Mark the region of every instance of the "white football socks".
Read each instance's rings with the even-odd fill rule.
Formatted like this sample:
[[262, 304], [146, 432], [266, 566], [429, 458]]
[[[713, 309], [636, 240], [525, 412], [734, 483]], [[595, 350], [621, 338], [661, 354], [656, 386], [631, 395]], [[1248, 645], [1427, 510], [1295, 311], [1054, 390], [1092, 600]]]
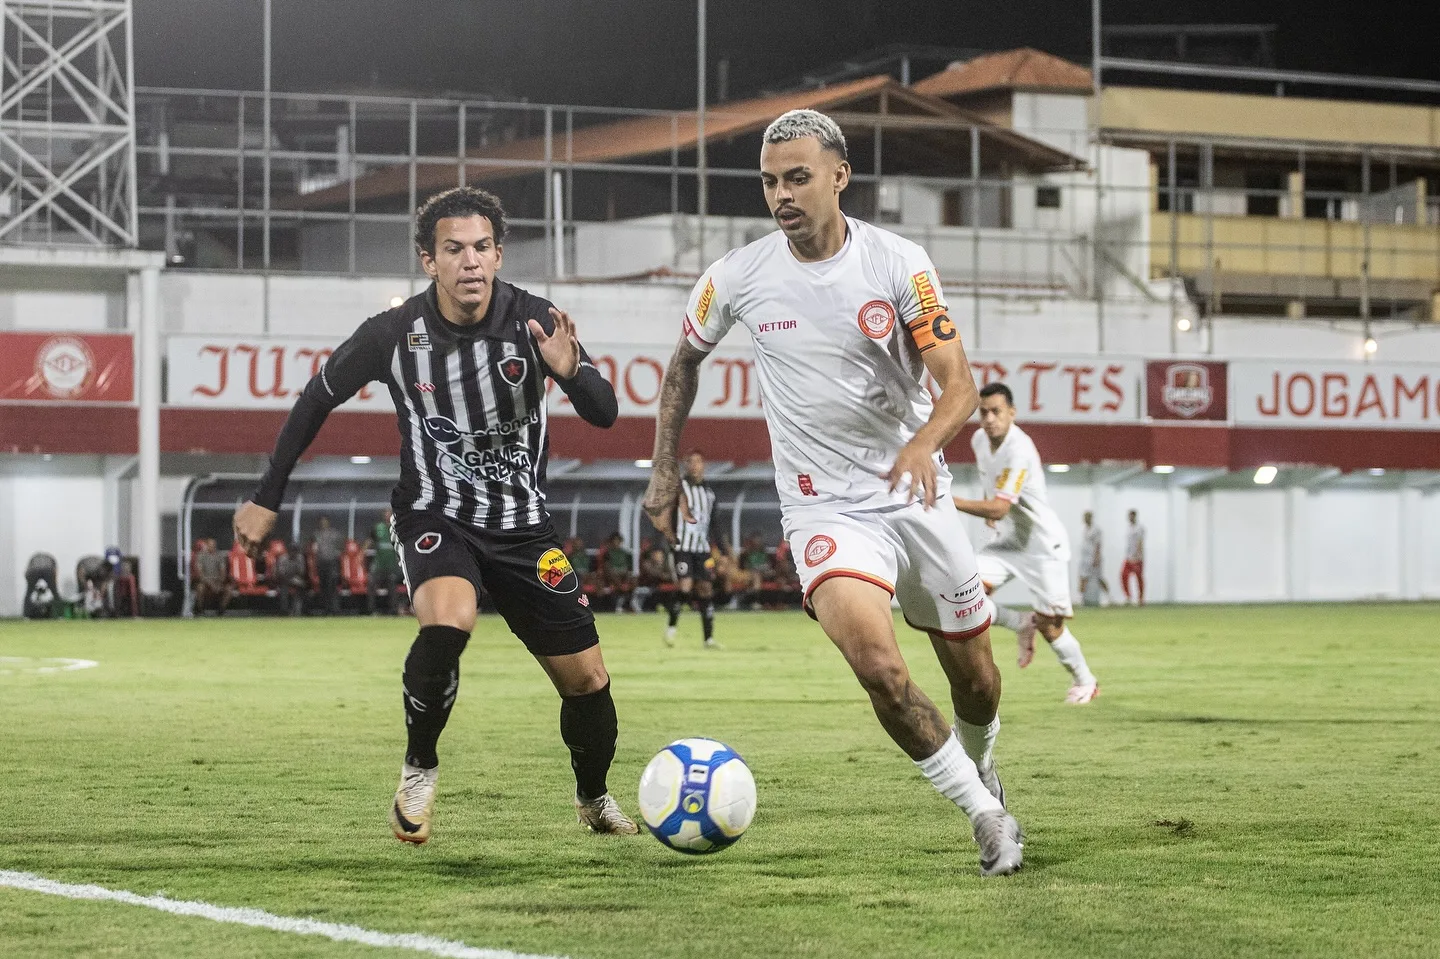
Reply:
[[1004, 810], [1002, 804], [989, 792], [980, 779], [975, 765], [953, 732], [935, 755], [914, 763], [940, 793], [955, 803], [971, 819], [983, 812]]
[[1089, 685], [1095, 683], [1095, 678], [1089, 669], [1078, 641], [1066, 627], [1059, 638], [1050, 644], [1059, 661], [1071, 674], [1077, 685]]
[[980, 770], [988, 769], [993, 763], [993, 750], [1000, 728], [998, 713], [986, 726], [975, 725], [956, 718], [954, 729], [960, 740], [966, 753]]
[[1024, 621], [1025, 613], [1006, 607], [999, 606], [987, 594], [986, 599], [987, 607], [994, 625], [998, 625], [1013, 631], [1018, 631]]

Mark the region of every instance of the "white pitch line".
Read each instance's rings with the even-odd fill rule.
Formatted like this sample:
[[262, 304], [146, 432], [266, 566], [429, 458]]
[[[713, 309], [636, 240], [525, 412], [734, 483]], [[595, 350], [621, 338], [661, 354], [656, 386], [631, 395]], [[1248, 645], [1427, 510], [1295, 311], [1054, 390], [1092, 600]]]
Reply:
[[452, 959], [564, 959], [566, 957], [518, 953], [508, 950], [473, 947], [460, 942], [417, 933], [400, 934], [384, 933], [355, 926], [277, 915], [253, 908], [223, 907], [199, 901], [172, 900], [163, 896], [142, 896], [128, 891], [108, 889], [100, 886], [62, 883], [30, 873], [0, 870], [0, 886], [79, 900], [111, 901], [140, 906], [174, 914], [297, 934], [322, 936], [338, 942], [353, 942], [377, 947], [409, 950]]
[[[40, 674], [49, 674], [91, 668], [99, 665], [97, 661], [81, 659], [57, 658], [49, 658], [37, 659], [29, 657], [0, 657], [0, 676], [29, 672]], [[31, 663], [46, 663], [51, 665], [32, 666]]]

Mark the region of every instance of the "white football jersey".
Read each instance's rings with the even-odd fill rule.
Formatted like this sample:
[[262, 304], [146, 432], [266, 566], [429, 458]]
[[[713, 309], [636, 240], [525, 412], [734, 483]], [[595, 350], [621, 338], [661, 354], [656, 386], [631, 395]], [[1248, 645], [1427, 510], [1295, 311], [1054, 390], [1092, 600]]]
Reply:
[[1144, 548], [1145, 528], [1139, 523], [1128, 526], [1127, 531], [1126, 561], [1131, 562], [1143, 562], [1144, 554]]
[[[692, 291], [684, 331], [693, 347], [710, 352], [736, 322], [745, 325], [753, 338], [760, 391], [772, 445], [777, 487], [785, 510], [814, 506], [863, 510], [905, 503], [907, 488], [890, 494], [885, 476], [901, 449], [931, 417], [933, 399], [921, 382], [926, 372], [920, 353], [958, 335], [945, 310], [938, 278], [929, 257], [917, 243], [847, 216], [847, 237], [842, 250], [826, 262], [804, 263], [795, 258], [781, 230], [731, 252], [711, 266]], [[937, 495], [947, 496], [951, 476], [937, 452]]]
[[1102, 535], [1098, 526], [1093, 524], [1084, 531], [1083, 555], [1081, 559], [1082, 565], [1091, 566], [1098, 568], [1103, 565], [1102, 554]]
[[989, 436], [977, 429], [972, 437], [972, 446], [980, 472], [985, 497], [1005, 499], [1012, 504], [1007, 517], [996, 524], [998, 539], [991, 545], [996, 548], [1048, 555], [1058, 559], [1069, 560], [1069, 540], [1065, 528], [1048, 502], [1048, 494], [1044, 471], [1037, 449], [1028, 435], [1013, 423], [999, 448], [992, 451]]

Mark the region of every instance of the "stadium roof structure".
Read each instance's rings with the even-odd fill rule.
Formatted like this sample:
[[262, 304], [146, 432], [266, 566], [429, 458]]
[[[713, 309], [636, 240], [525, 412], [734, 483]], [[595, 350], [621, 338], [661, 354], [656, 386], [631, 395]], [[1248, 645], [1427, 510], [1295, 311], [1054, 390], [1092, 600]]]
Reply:
[[[1083, 159], [987, 120], [978, 115], [880, 74], [822, 88], [790, 92], [718, 105], [705, 112], [705, 138], [707, 145], [762, 131], [775, 117], [791, 109], [807, 108], [825, 111], [849, 134], [871, 136], [877, 129], [884, 132], [888, 169], [892, 152], [912, 156], [941, 175], [967, 178], [970, 174], [970, 128], [980, 129], [987, 168], [997, 163], [1034, 172], [1084, 167]], [[550, 137], [548, 162], [587, 164], [615, 163], [697, 149], [697, 119], [693, 111], [642, 116], [575, 129], [568, 142], [562, 133]], [[540, 136], [467, 150], [466, 181], [471, 183], [534, 174], [547, 163], [547, 138]], [[353, 188], [356, 203], [407, 195], [410, 190], [411, 166], [407, 161], [356, 177]], [[345, 206], [351, 199], [351, 184], [346, 183], [281, 199], [277, 205], [291, 209], [324, 209]], [[415, 195], [422, 197], [455, 185], [455, 166], [426, 163], [415, 169]]]
[[1074, 63], [1036, 49], [1026, 47], [980, 56], [968, 61], [952, 64], [946, 69], [914, 83], [911, 89], [930, 96], [943, 98], [1001, 90], [1012, 91], [1066, 93], [1092, 93], [1092, 72]]

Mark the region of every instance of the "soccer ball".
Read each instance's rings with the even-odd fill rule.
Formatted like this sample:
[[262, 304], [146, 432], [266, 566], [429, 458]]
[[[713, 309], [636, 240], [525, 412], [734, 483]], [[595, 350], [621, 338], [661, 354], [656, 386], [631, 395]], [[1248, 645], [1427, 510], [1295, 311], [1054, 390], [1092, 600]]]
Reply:
[[687, 738], [669, 744], [650, 761], [642, 775], [639, 788], [639, 809], [649, 831], [664, 844], [682, 853], [703, 854], [722, 850], [738, 840], [752, 821], [756, 807], [756, 789], [750, 769], [737, 753], [721, 742], [704, 738]]

